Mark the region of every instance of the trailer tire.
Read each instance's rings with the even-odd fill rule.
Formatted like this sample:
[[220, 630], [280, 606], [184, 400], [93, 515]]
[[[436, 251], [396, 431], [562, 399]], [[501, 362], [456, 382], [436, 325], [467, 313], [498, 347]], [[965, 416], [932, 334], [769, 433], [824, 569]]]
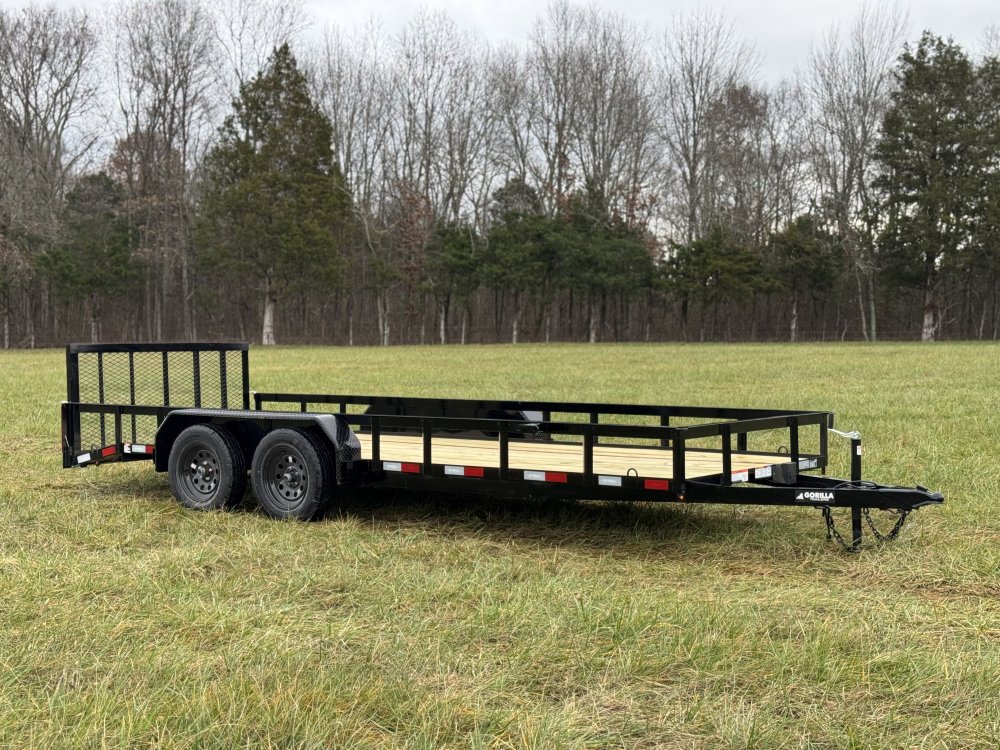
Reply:
[[239, 503], [245, 494], [247, 483], [247, 467], [243, 451], [234, 437], [225, 429], [209, 424], [195, 424], [184, 429], [173, 442], [168, 459], [168, 474], [173, 496], [185, 507], [196, 510], [206, 511], [227, 509]]
[[325, 443], [307, 431], [299, 429], [281, 428], [268, 433], [260, 442], [253, 456], [251, 478], [253, 489], [260, 505], [267, 514], [276, 519], [311, 520], [321, 515], [332, 495], [336, 482], [336, 474], [331, 452]]

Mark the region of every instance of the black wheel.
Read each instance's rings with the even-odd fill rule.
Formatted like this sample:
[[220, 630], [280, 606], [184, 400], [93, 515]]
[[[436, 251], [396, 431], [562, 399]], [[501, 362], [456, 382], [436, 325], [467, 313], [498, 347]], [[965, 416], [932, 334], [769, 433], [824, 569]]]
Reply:
[[168, 460], [168, 474], [173, 495], [183, 506], [197, 510], [216, 510], [228, 508], [240, 502], [245, 493], [247, 481], [247, 469], [244, 454], [234, 437], [226, 429], [206, 424], [197, 424], [183, 430], [173, 444]]
[[332, 457], [325, 443], [304, 430], [281, 428], [268, 433], [261, 441], [253, 456], [251, 479], [254, 492], [262, 508], [273, 518], [283, 519], [310, 520], [320, 515], [333, 493], [335, 482], [335, 475]]

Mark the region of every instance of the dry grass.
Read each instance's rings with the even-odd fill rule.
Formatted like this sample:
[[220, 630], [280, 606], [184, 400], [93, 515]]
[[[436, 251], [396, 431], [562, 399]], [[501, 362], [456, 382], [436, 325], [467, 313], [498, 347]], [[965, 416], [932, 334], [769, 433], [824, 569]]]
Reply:
[[[57, 406], [65, 388], [61, 351], [0, 354], [0, 747], [562, 748], [993, 748], [1000, 744], [1000, 523], [994, 513], [1000, 493], [995, 457], [1000, 444], [995, 347], [957, 344], [936, 346], [554, 346], [372, 349], [283, 349], [252, 352], [254, 388], [285, 390], [671, 402], [834, 410], [842, 427], [861, 429], [866, 439], [866, 475], [884, 482], [918, 482], [947, 493], [947, 505], [918, 512], [897, 543], [848, 557], [826, 542], [817, 511], [809, 509], [682, 508], [398, 496], [347, 498], [332, 518], [317, 524], [275, 523], [249, 508], [229, 514], [196, 514], [174, 505], [164, 477], [145, 466], [109, 466], [79, 471], [59, 470]], [[841, 447], [837, 471], [846, 472], [847, 451]]]

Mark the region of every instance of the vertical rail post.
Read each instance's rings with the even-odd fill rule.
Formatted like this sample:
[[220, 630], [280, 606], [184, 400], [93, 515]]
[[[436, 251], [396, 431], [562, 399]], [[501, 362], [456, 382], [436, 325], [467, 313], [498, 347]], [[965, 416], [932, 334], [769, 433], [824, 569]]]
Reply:
[[228, 384], [227, 361], [227, 355], [225, 351], [219, 351], [220, 383], [220, 394], [221, 408], [228, 409]]
[[74, 403], [68, 401], [62, 405], [61, 412], [63, 440], [62, 448], [63, 450], [63, 468], [69, 468], [73, 465], [71, 457], [74, 451], [78, 451], [79, 447], [79, 428], [76, 426], [79, 421], [78, 406]]
[[682, 433], [679, 432], [675, 434], [672, 443], [673, 464], [672, 477], [672, 487], [682, 501], [684, 497], [686, 477], [685, 456], [685, 440]]
[[585, 484], [589, 484], [593, 478], [594, 468], [593, 454], [596, 438], [593, 425], [586, 425], [583, 437], [583, 456], [584, 478]]
[[789, 429], [790, 451], [792, 460], [797, 464], [799, 460], [799, 426], [797, 417], [789, 417]]
[[862, 457], [861, 438], [851, 438], [851, 480], [855, 482], [862, 480], [861, 455]]
[[[134, 352], [130, 351], [128, 354], [129, 378], [130, 396], [130, 405], [136, 405], [136, 399], [135, 372]], [[137, 440], [136, 436], [137, 432], [137, 422], [136, 415], [133, 410], [130, 416], [131, 428], [131, 440], [134, 444]]]
[[200, 352], [196, 350], [192, 352], [192, 357], [194, 401], [194, 407], [201, 408], [201, 383], [200, 360]]
[[162, 356], [162, 378], [163, 406], [170, 406], [169, 371], [169, 363], [168, 352], [164, 350], [161, 354]]
[[98, 368], [98, 403], [103, 404], [105, 403], [105, 387], [104, 364], [104, 352], [97, 352]]
[[[591, 425], [595, 425], [599, 423], [599, 413], [596, 411], [591, 411], [589, 417], [589, 421]], [[591, 438], [594, 443], [598, 442], [597, 441], [597, 436], [592, 434], [591, 433]]]
[[[862, 477], [862, 470], [861, 463], [862, 451], [860, 438], [851, 438], [851, 481], [856, 482], [860, 481]], [[859, 546], [862, 541], [862, 515], [861, 508], [857, 507], [852, 507], [851, 511], [852, 529], [852, 545]]]
[[371, 425], [371, 454], [372, 468], [375, 470], [381, 469], [380, 442], [380, 424], [378, 416], [372, 418]]
[[747, 451], [748, 447], [748, 434], [745, 432], [737, 432], [737, 450], [743, 452]]
[[828, 427], [827, 420], [824, 418], [819, 425], [819, 441], [822, 473], [825, 475], [827, 470], [828, 460], [829, 444]]
[[423, 448], [423, 474], [431, 474], [432, 454], [432, 434], [433, 420], [429, 419], [422, 419], [421, 425]]
[[[659, 423], [661, 427], [669, 427], [670, 423], [670, 418], [669, 411], [663, 411], [660, 415]], [[665, 448], [670, 446], [670, 440], [666, 437], [662, 437], [660, 440], [660, 446]]]
[[66, 352], [67, 392], [67, 401], [75, 403], [80, 401], [79, 366], [77, 353], [73, 351], [71, 346], [67, 344]]
[[501, 421], [499, 427], [499, 473], [501, 481], [509, 479], [509, 427], [507, 421]]
[[[98, 362], [98, 401], [101, 405], [105, 403], [104, 366], [103, 352], [98, 352], [97, 356]], [[107, 444], [106, 433], [106, 414], [102, 411], [99, 417], [100, 424], [101, 444], [102, 446]]]
[[242, 383], [243, 397], [242, 401], [244, 410], [249, 410], [250, 396], [249, 373], [249, 358], [248, 349], [244, 346], [241, 352], [242, 378]]
[[[64, 442], [64, 450], [74, 451], [78, 449], [81, 439], [81, 420], [78, 407], [72, 406], [67, 410], [63, 410], [64, 418], [63, 426]], [[77, 404], [80, 400], [79, 366], [78, 353], [73, 350], [71, 346], [67, 344], [66, 351], [67, 401], [71, 404]], [[69, 454], [67, 451], [64, 455], [64, 468], [70, 467]]]
[[732, 484], [732, 446], [731, 433], [729, 425], [721, 426], [722, 440], [722, 475], [720, 484], [724, 486]]

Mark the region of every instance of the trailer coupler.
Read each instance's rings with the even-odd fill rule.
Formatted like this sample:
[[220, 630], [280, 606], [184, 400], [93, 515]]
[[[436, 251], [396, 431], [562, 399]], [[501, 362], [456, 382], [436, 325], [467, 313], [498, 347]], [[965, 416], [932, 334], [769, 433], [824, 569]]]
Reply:
[[[874, 540], [880, 544], [891, 541], [897, 537], [911, 512], [923, 506], [943, 503], [943, 495], [921, 486], [909, 487], [882, 485], [866, 480], [848, 480], [800, 474], [795, 490], [797, 500], [811, 503], [820, 509], [827, 528], [827, 539], [838, 542], [847, 552], [859, 552], [862, 546], [864, 526], [868, 527]], [[851, 531], [849, 541], [838, 531], [832, 510], [839, 507], [851, 509]], [[871, 515], [871, 509], [882, 510], [894, 516], [895, 520], [889, 531], [883, 532], [877, 527]]]
[[827, 539], [836, 541], [848, 552], [854, 553], [861, 550], [863, 535], [863, 526], [867, 525], [873, 538], [880, 544], [894, 540], [898, 536], [910, 513], [914, 510], [925, 505], [942, 503], [944, 499], [941, 493], [933, 492], [919, 485], [912, 488], [880, 485], [867, 481], [848, 481], [835, 486], [847, 486], [858, 491], [874, 493], [880, 501], [876, 507], [896, 516], [896, 520], [887, 532], [881, 532], [872, 519], [871, 508], [867, 505], [851, 505], [851, 537], [849, 543], [836, 528], [831, 505], [822, 506], [822, 513], [827, 529]]
[[[920, 486], [906, 487], [879, 484], [864, 480], [853, 480], [813, 475], [799, 474], [793, 484], [767, 479], [756, 480], [750, 485], [728, 486], [694, 480], [687, 481], [686, 501], [735, 504], [778, 505], [816, 508], [821, 511], [827, 527], [828, 538], [837, 541], [849, 552], [857, 552], [861, 548], [864, 525], [867, 525], [874, 539], [883, 542], [896, 538], [910, 513], [917, 508], [943, 502], [943, 495]], [[850, 539], [838, 531], [834, 522], [833, 511], [839, 508], [850, 509], [851, 519]], [[895, 517], [894, 526], [887, 532], [881, 532], [874, 523], [871, 513], [872, 509], [886, 511]]]

